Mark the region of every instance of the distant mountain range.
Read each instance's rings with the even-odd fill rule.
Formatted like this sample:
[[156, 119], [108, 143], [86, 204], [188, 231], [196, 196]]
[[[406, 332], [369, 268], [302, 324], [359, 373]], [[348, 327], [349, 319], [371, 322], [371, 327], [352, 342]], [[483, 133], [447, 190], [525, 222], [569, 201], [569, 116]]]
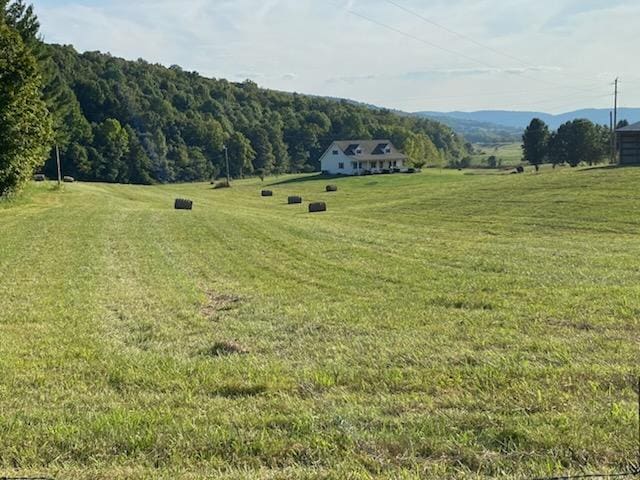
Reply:
[[[427, 111], [414, 113], [417, 115], [438, 120], [455, 128], [454, 121], [477, 122], [483, 123], [485, 128], [496, 130], [509, 128], [523, 131], [533, 118], [539, 118], [547, 123], [551, 129], [556, 129], [563, 123], [579, 118], [585, 118], [599, 124], [609, 125], [609, 109], [583, 109], [556, 115], [540, 112], [490, 110], [471, 112], [462, 112], [458, 111], [448, 112], [441, 112]], [[618, 113], [618, 120], [627, 119], [631, 124], [640, 120], [640, 108], [619, 108]], [[462, 130], [458, 133], [465, 134]], [[478, 128], [483, 127], [478, 124]]]
[[469, 119], [456, 118], [452, 116], [436, 115], [431, 114], [435, 112], [422, 112], [415, 115], [435, 120], [447, 125], [457, 133], [465, 137], [466, 140], [472, 143], [484, 144], [520, 142], [524, 130], [523, 128], [500, 125], [494, 123]]

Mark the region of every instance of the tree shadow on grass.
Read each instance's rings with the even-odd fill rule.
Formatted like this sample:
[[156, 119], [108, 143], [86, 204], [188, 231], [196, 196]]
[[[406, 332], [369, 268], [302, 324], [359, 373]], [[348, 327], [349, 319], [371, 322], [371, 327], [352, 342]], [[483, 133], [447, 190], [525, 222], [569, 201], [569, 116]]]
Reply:
[[640, 167], [640, 164], [636, 165], [597, 165], [585, 167], [578, 170], [580, 172], [587, 172], [595, 170], [611, 170], [626, 169], [630, 169]]
[[264, 184], [267, 186], [273, 186], [293, 184], [309, 182], [323, 180], [330, 180], [334, 179], [347, 178], [347, 176], [343, 175], [332, 175], [317, 174], [313, 175], [310, 175], [282, 180], [278, 181], [278, 180], [266, 183]]

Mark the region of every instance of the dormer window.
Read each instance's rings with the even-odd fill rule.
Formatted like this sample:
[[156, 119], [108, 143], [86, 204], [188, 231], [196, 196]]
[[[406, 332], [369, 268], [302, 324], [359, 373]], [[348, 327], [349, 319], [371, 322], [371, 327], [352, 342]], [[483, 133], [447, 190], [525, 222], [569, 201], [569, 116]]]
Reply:
[[334, 155], [338, 155], [339, 153], [339, 151], [337, 150], [333, 150], [332, 154]]
[[385, 153], [389, 154], [390, 152], [391, 154], [391, 150], [388, 146], [385, 150]]
[[362, 149], [358, 148], [356, 151], [357, 156], [358, 155], [362, 154]]

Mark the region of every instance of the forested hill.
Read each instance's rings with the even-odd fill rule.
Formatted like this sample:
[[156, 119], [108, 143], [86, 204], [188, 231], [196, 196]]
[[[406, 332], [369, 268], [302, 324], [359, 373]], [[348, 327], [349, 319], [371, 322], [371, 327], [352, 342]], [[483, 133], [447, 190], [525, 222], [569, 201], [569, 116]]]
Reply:
[[[80, 179], [127, 183], [145, 183], [204, 180], [224, 172], [224, 144], [228, 147], [231, 174], [236, 177], [253, 173], [262, 174], [319, 170], [318, 159], [333, 139], [388, 137], [417, 164], [440, 164], [467, 154], [467, 145], [449, 127], [432, 120], [399, 116], [389, 111], [366, 108], [349, 102], [262, 89], [252, 82], [237, 83], [205, 78], [194, 72], [187, 72], [176, 66], [169, 68], [139, 60], [134, 62], [95, 52], [80, 54], [69, 46], [45, 45], [55, 71], [47, 73], [49, 97], [55, 97], [57, 116], [56, 134], [61, 153], [64, 173]], [[45, 166], [46, 173], [53, 174], [56, 164], [52, 157]]]

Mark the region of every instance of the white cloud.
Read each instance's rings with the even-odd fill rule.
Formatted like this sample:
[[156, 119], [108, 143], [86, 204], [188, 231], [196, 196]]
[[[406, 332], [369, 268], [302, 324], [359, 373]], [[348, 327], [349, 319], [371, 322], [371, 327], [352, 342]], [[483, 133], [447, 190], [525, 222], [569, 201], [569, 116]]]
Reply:
[[[239, 80], [250, 78], [266, 87], [348, 98], [409, 110], [433, 109], [532, 108], [538, 104], [548, 110], [607, 105], [608, 84], [614, 76], [640, 78], [640, 67], [635, 60], [636, 19], [640, 17], [640, 3], [635, 0], [463, 0], [393, 0], [433, 21], [508, 55], [504, 57], [397, 8], [385, 0], [139, 0], [110, 0], [92, 3], [86, 0], [35, 0], [46, 40], [74, 45], [80, 50], [99, 50], [132, 59], [143, 58], [168, 65], [177, 64], [209, 76]], [[628, 106], [640, 105], [640, 86], [627, 85], [621, 100]], [[382, 27], [380, 23], [402, 31], [406, 36]], [[375, 24], [348, 11], [373, 19]]]

